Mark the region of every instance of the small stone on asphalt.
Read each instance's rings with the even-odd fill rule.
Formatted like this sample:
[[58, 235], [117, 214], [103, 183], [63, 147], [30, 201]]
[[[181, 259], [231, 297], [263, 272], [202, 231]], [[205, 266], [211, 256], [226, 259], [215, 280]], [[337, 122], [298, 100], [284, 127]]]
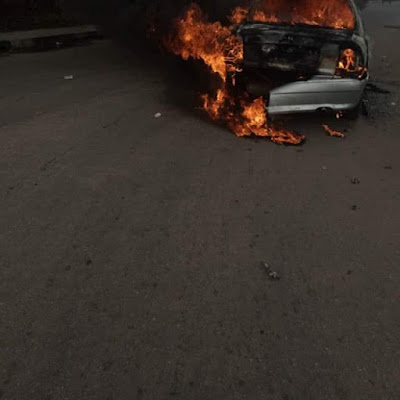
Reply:
[[279, 274], [275, 271], [274, 272], [268, 264], [264, 262], [262, 263], [266, 270], [270, 279], [273, 280], [279, 280], [280, 278]]

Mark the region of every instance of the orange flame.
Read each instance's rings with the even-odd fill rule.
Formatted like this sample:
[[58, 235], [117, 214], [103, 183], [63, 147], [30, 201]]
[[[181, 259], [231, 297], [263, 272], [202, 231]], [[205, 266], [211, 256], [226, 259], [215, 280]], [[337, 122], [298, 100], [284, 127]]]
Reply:
[[368, 72], [367, 67], [361, 65], [356, 53], [353, 49], [347, 48], [341, 52], [337, 65], [336, 74], [342, 76], [353, 76], [353, 77], [357, 76], [358, 79], [363, 79]]
[[165, 42], [166, 47], [177, 55], [180, 55], [185, 61], [189, 58], [199, 59], [203, 60], [205, 64], [209, 66], [213, 72], [218, 74], [224, 82], [226, 81], [227, 73], [236, 71], [238, 65], [243, 58], [243, 46], [241, 40], [237, 36], [233, 35], [230, 28], [222, 26], [220, 22], [211, 23], [207, 21], [205, 16], [200, 8], [197, 4], [192, 4], [186, 13], [184, 17], [178, 20], [175, 27], [176, 31], [174, 35], [169, 37]]
[[[275, 23], [300, 24], [316, 25], [339, 29], [354, 29], [355, 25], [354, 14], [347, 0], [332, 0], [328, 1], [314, 0], [298, 0], [295, 2], [288, 0], [260, 0], [251, 10], [240, 7], [240, 13], [237, 8], [233, 13], [236, 18], [231, 18], [231, 22], [241, 23], [246, 19], [256, 22]], [[244, 16], [242, 19], [236, 17], [239, 15]]]
[[356, 56], [354, 50], [350, 49], [345, 49], [342, 53], [340, 59], [338, 63], [338, 68], [341, 69], [348, 71], [355, 71], [356, 67]]
[[248, 8], [242, 7], [239, 6], [234, 9], [233, 10], [230, 17], [229, 16], [229, 21], [233, 24], [238, 25], [244, 22], [248, 16], [249, 10]]
[[322, 125], [325, 131], [331, 136], [335, 137], [344, 138], [345, 136], [342, 132], [335, 130], [331, 128], [327, 125], [324, 124]]

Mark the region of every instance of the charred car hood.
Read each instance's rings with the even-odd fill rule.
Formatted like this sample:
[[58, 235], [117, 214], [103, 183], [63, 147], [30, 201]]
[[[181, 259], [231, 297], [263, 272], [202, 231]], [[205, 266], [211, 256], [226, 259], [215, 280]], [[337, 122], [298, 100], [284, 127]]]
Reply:
[[319, 26], [309, 25], [271, 24], [261, 23], [245, 23], [238, 28], [237, 32], [245, 41], [257, 37], [261, 40], [265, 39], [279, 43], [291, 43], [297, 37], [306, 37], [313, 38], [315, 41], [318, 37], [321, 41], [331, 40], [329, 39], [343, 40], [350, 39], [354, 31], [345, 29], [336, 29]]
[[340, 49], [346, 43], [352, 41], [353, 30], [336, 29], [306, 25], [283, 25], [259, 23], [246, 23], [239, 27], [237, 33], [243, 39], [244, 51], [244, 57], [243, 62], [245, 67], [276, 69], [283, 71], [295, 71], [300, 74], [333, 73]]

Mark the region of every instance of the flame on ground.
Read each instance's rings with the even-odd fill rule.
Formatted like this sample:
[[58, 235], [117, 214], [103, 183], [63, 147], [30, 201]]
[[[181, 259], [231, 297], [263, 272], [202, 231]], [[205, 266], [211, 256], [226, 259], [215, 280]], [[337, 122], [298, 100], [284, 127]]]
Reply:
[[322, 125], [325, 131], [331, 136], [336, 137], [343, 138], [345, 137], [344, 133], [341, 132], [333, 129], [328, 126], [329, 125], [324, 124]]
[[[174, 31], [164, 42], [166, 48], [186, 60], [190, 58], [201, 60], [209, 67], [211, 71], [220, 77], [220, 87], [214, 97], [208, 94], [202, 95], [203, 107], [212, 119], [223, 122], [238, 136], [248, 136], [252, 134], [268, 137], [275, 143], [281, 143], [299, 144], [304, 140], [304, 136], [282, 129], [272, 128], [268, 123], [263, 97], [253, 100], [246, 94], [236, 95], [235, 90], [235, 73], [240, 70], [240, 64], [243, 58], [243, 45], [240, 39], [233, 32], [233, 27], [227, 27], [218, 22], [210, 23], [197, 4], [192, 4], [182, 18], [177, 20]], [[240, 23], [242, 17], [247, 15], [246, 9], [237, 8], [231, 16], [231, 22]]]

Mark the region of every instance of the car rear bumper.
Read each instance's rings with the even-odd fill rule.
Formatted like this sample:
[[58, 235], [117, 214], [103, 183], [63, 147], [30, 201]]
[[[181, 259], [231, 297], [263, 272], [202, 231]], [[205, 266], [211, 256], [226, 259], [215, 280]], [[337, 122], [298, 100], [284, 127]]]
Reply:
[[320, 77], [316, 76], [309, 80], [292, 82], [271, 90], [268, 103], [267, 110], [270, 115], [294, 113], [311, 112], [323, 109], [335, 111], [344, 111], [353, 109], [358, 106], [362, 98], [368, 79], [368, 78], [362, 80], [347, 78], [334, 78]]

